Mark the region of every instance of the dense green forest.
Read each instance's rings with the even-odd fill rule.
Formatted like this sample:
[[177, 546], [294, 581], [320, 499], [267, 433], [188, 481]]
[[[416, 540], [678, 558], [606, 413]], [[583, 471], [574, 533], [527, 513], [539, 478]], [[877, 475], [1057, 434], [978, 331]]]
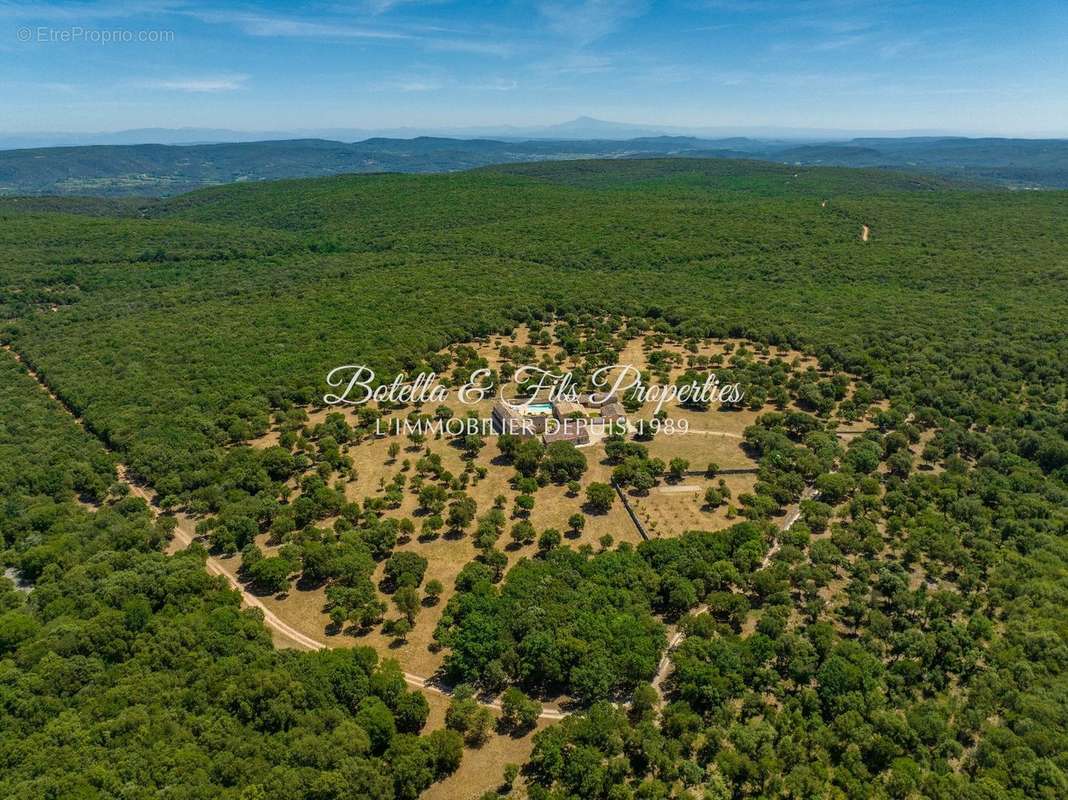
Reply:
[[0, 456], [2, 463], [0, 537], [5, 559], [34, 590], [27, 594], [6, 577], [0, 580], [0, 791], [5, 797], [346, 798], [354, 797], [415, 798], [428, 784], [456, 769], [463, 752], [459, 734], [445, 730], [419, 736], [429, 711], [423, 695], [408, 690], [395, 662], [382, 662], [371, 648], [305, 654], [275, 650], [257, 614], [240, 611], [238, 595], [203, 570], [203, 550], [192, 549], [170, 558], [159, 552], [167, 533], [167, 517], [155, 523], [144, 501], [121, 492], [111, 457], [5, 352], [0, 360]]
[[[343, 513], [338, 539], [351, 549], [325, 569], [353, 576], [337, 600], [347, 611], [364, 602], [368, 565], [389, 555], [391, 536], [370, 508], [345, 508], [290, 440], [263, 452], [240, 446], [278, 420], [300, 429], [300, 408], [318, 401], [331, 366], [367, 362], [386, 375], [427, 365], [443, 345], [552, 319], [604, 345], [628, 325], [693, 341], [731, 336], [812, 353], [826, 374], [850, 374], [860, 393], [845, 400], [830, 379], [759, 368], [740, 353], [730, 365], [769, 397], [795, 401], [807, 410], [788, 414], [771, 401], [744, 441], [762, 471], [733, 528], [590, 553], [548, 541], [544, 554], [499, 576], [479, 561], [463, 572], [438, 632], [451, 679], [493, 689], [568, 690], [582, 711], [539, 733], [524, 778], [531, 798], [820, 797], [1058, 798], [1068, 792], [1068, 636], [1063, 613], [1066, 596], [1068, 293], [1068, 194], [981, 191], [939, 179], [883, 172], [676, 159], [535, 164], [441, 176], [354, 176], [208, 189], [162, 202], [0, 202], [0, 314], [3, 338], [106, 446], [161, 495], [161, 505], [212, 513], [215, 542], [233, 550], [275, 524], [312, 532], [318, 519]], [[119, 796], [121, 786], [143, 786], [146, 798], [182, 774], [185, 796], [232, 796], [254, 784], [268, 797], [384, 796], [374, 778], [404, 798], [454, 768], [460, 745], [451, 733], [418, 734], [425, 717], [392, 668], [366, 651], [299, 656], [274, 652], [260, 624], [200, 570], [201, 550], [166, 558], [158, 552], [167, 530], [115, 487], [112, 460], [4, 355], [4, 558], [37, 586], [30, 595], [5, 591], [0, 692], [7, 794]], [[664, 621], [679, 622], [689, 634], [676, 652], [662, 708], [648, 682], [665, 648]], [[337, 443], [359, 433], [336, 425], [310, 432], [314, 459], [337, 467]], [[873, 432], [840, 442], [826, 420], [843, 409], [875, 420]], [[300, 507], [280, 497], [279, 481], [306, 469]], [[800, 501], [801, 517], [770, 553], [784, 508]], [[619, 457], [637, 470], [651, 469], [636, 449]], [[163, 753], [179, 740], [183, 761]]]

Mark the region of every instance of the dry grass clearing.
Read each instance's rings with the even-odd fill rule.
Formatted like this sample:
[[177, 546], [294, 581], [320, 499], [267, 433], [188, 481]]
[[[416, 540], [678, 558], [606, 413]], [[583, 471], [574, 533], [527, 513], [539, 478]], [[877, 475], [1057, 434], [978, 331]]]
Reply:
[[[689, 477], [679, 484], [663, 484], [644, 496], [627, 495], [636, 514], [652, 537], [673, 537], [692, 530], [717, 530], [728, 526], [739, 520], [729, 518], [728, 513], [729, 504], [725, 504], [713, 510], [705, 506], [704, 495], [707, 487], [718, 485], [719, 478], [711, 481], [695, 477]], [[751, 491], [755, 483], [756, 475], [731, 475], [722, 477], [735, 501], [739, 494]]]
[[[265, 606], [294, 628], [334, 646], [370, 645], [384, 657], [396, 658], [404, 671], [429, 678], [441, 667], [444, 654], [433, 649], [433, 631], [449, 598], [454, 594], [455, 576], [479, 554], [472, 539], [473, 525], [461, 536], [422, 541], [417, 537], [422, 521], [416, 495], [406, 488], [399, 506], [384, 511], [388, 517], [413, 519], [417, 533], [411, 540], [398, 544], [397, 549], [417, 552], [429, 561], [425, 580], [438, 579], [445, 591], [437, 604], [420, 609], [413, 631], [399, 644], [376, 629], [362, 635], [333, 632], [327, 614], [324, 588], [295, 586], [286, 594], [261, 598]], [[769, 408], [699, 411], [668, 405], [669, 418], [689, 424], [689, 434], [658, 433], [647, 445], [650, 455], [667, 462], [676, 457], [688, 460], [691, 470], [704, 470], [711, 462], [723, 469], [753, 468], [755, 464], [741, 448], [742, 432]], [[635, 512], [652, 537], [677, 536], [688, 530], [718, 530], [734, 523], [730, 510], [740, 495], [753, 490], [755, 474], [721, 476], [733, 499], [714, 510], [704, 505], [705, 490], [721, 480], [690, 475], [675, 485], [662, 481], [645, 496], [629, 496]], [[412, 477], [416, 461], [428, 451], [439, 454], [446, 469], [458, 476], [465, 468], [462, 451], [449, 438], [436, 438], [415, 449], [403, 436], [370, 437], [342, 448], [352, 460], [357, 479], [345, 483], [347, 498], [360, 502], [379, 497], [398, 473]], [[481, 748], [465, 751], [464, 763], [455, 775], [433, 787], [423, 796], [432, 800], [475, 797], [499, 786], [505, 763], [524, 763], [532, 746], [530, 735], [520, 738], [496, 734]], [[673, 382], [694, 356], [726, 359], [741, 344], [721, 341], [705, 342], [696, 355], [680, 343], [655, 337], [637, 337], [625, 343], [616, 362], [651, 371], [653, 383]], [[577, 496], [570, 496], [565, 487], [552, 485], [538, 489], [529, 519], [538, 533], [552, 527], [566, 533], [570, 516], [583, 510], [585, 487], [592, 482], [610, 482], [612, 468], [606, 461], [602, 444], [581, 448], [589, 463]], [[515, 470], [500, 459], [495, 436], [486, 436], [486, 445], [473, 462], [487, 471], [484, 478], [471, 481], [464, 491], [476, 501], [479, 515], [489, 510], [498, 496], [504, 496], [506, 515], [512, 512], [517, 494], [510, 484]], [[602, 536], [611, 535], [612, 541], [636, 544], [642, 539], [619, 502], [606, 515], [587, 514], [584, 531], [565, 540], [566, 544], [600, 549]], [[579, 362], [562, 356], [556, 346], [531, 344], [531, 333], [522, 327], [512, 335], [467, 344], [494, 369], [502, 367], [501, 346], [531, 345], [535, 354], [526, 363], [553, 362], [568, 370]], [[511, 566], [519, 559], [536, 557], [536, 544], [517, 546], [512, 544], [507, 531], [518, 518], [511, 518], [499, 543]], [[765, 363], [778, 357], [802, 371], [818, 369], [815, 360], [792, 351], [774, 351], [754, 356]], [[448, 700], [428, 693], [431, 709], [428, 731], [441, 726]], [[482, 419], [490, 416], [491, 400], [464, 407], [454, 400], [447, 403], [458, 416], [472, 410]], [[356, 423], [352, 407], [311, 410], [309, 428], [339, 411]], [[265, 448], [279, 443], [277, 429], [251, 444]], [[279, 549], [263, 534], [256, 541], [267, 554]], [[654, 407], [649, 402], [629, 418], [651, 418]], [[236, 573], [240, 565], [239, 556], [222, 560], [225, 568]], [[394, 442], [403, 448], [394, 459], [388, 452]], [[372, 580], [381, 581], [384, 565], [379, 564]], [[650, 357], [653, 352], [659, 367], [651, 370]], [[433, 413], [434, 407], [422, 407], [421, 413]], [[291, 646], [290, 642], [278, 639], [278, 646]], [[845, 425], [856, 430], [867, 423]], [[392, 605], [386, 616], [398, 616]]]
[[[470, 535], [422, 541], [417, 537], [398, 545], [398, 549], [416, 551], [429, 561], [426, 580], [439, 579], [446, 589], [438, 604], [421, 609], [414, 628], [405, 641], [399, 644], [376, 629], [357, 638], [347, 633], [328, 636], [332, 645], [368, 644], [398, 660], [406, 671], [429, 677], [440, 667], [443, 655], [432, 648], [432, 633], [454, 588], [455, 575], [478, 554]], [[671, 419], [688, 423], [690, 433], [658, 433], [647, 445], [651, 456], [668, 461], [677, 457], [688, 460], [691, 470], [702, 470], [712, 462], [724, 469], [755, 467], [741, 447], [741, 435], [764, 410], [692, 410], [672, 405], [667, 408]], [[422, 448], [412, 448], [405, 438], [390, 435], [370, 438], [343, 448], [353, 463], [358, 478], [346, 484], [346, 495], [356, 502], [379, 496], [397, 473], [414, 474], [410, 465], [428, 450], [441, 456], [445, 468], [457, 475], [464, 470], [463, 454], [448, 437], [431, 440]], [[727, 503], [714, 510], [704, 505], [704, 489], [719, 482], [689, 475], [678, 488], [663, 482], [646, 496], [630, 496], [634, 510], [652, 536], [675, 536], [689, 530], [716, 530], [732, 524]], [[638, 336], [623, 344], [616, 363], [633, 365], [653, 373], [653, 382], [674, 381], [693, 357], [725, 360], [745, 343], [721, 341], [705, 342], [694, 352], [680, 343], [657, 336]], [[591, 481], [610, 482], [611, 466], [606, 463], [602, 445], [583, 447], [589, 465], [578, 496], [570, 496], [564, 487], [552, 485], [538, 489], [529, 520], [539, 533], [550, 527], [566, 533], [570, 515], [583, 510], [585, 488]], [[264, 603], [290, 625], [324, 639], [330, 630], [323, 588], [294, 586], [288, 594], [264, 598]], [[495, 436], [489, 436], [474, 465], [485, 468], [487, 477], [470, 483], [465, 492], [477, 502], [479, 515], [490, 509], [498, 495], [505, 498], [505, 512], [511, 512], [517, 493], [509, 483], [515, 471], [499, 459]], [[528, 329], [522, 326], [510, 336], [499, 336], [457, 347], [470, 347], [494, 369], [502, 367], [501, 346], [529, 346], [534, 352], [528, 362], [553, 361], [566, 369], [577, 365], [579, 360], [563, 357], [558, 346], [537, 344]], [[613, 541], [637, 544], [641, 538], [619, 502], [606, 515], [587, 514], [585, 529], [564, 541], [572, 546], [586, 545], [599, 550], [602, 536], [611, 536]], [[800, 370], [817, 369], [816, 360], [793, 351], [779, 350], [753, 356], [764, 363], [778, 357]], [[387, 516], [413, 519], [418, 530], [421, 523], [416, 495], [406, 490], [400, 506], [386, 511]], [[512, 563], [536, 555], [536, 544], [517, 546], [511, 543], [506, 530], [499, 544]], [[754, 488], [755, 475], [723, 476], [733, 498]], [[330, 408], [311, 411], [308, 426], [313, 426], [339, 410], [355, 423], [352, 407]], [[491, 399], [469, 406], [450, 404], [456, 414], [474, 411], [480, 418], [490, 416]], [[264, 448], [278, 443], [278, 432], [274, 430], [251, 444]], [[651, 417], [655, 404], [647, 402], [631, 419]], [[261, 536], [257, 542], [268, 553], [278, 549]], [[395, 459], [388, 451], [394, 441], [404, 447]], [[226, 560], [227, 567], [237, 570], [239, 558]], [[383, 568], [380, 564], [373, 579], [381, 580]], [[654, 353], [659, 365], [649, 362]]]
[[[475, 800], [488, 790], [496, 789], [501, 785], [505, 765], [510, 763], [520, 765], [526, 763], [533, 747], [533, 735], [552, 723], [543, 720], [532, 730], [522, 736], [494, 732], [482, 746], [475, 748], [465, 748], [461, 765], [455, 773], [444, 780], [434, 784], [421, 795], [421, 800]], [[440, 696], [428, 696], [431, 710], [426, 729], [433, 730], [444, 727], [444, 718], [449, 700]], [[520, 790], [521, 778], [516, 781], [515, 788]]]

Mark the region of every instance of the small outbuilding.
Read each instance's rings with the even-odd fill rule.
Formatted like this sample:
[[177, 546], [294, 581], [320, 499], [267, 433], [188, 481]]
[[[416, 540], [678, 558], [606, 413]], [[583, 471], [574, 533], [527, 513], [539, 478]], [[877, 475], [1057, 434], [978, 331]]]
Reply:
[[627, 421], [625, 408], [619, 402], [613, 401], [602, 406], [600, 410], [601, 416], [606, 420], [614, 422], [620, 422], [624, 423]]

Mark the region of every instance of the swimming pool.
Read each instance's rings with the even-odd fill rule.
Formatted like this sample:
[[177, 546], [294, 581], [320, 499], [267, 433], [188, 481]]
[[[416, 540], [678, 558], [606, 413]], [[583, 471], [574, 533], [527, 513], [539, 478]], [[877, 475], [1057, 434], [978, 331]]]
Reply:
[[534, 415], [551, 414], [553, 411], [553, 407], [552, 403], [546, 402], [534, 402], [526, 406], [526, 413]]

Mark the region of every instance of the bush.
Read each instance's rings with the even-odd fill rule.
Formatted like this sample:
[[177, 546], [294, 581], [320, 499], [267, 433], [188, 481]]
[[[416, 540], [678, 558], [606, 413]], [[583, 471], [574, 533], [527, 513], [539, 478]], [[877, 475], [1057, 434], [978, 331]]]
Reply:
[[594, 482], [587, 487], [586, 494], [586, 500], [591, 510], [596, 513], [603, 514], [608, 512], [614, 503], [616, 494], [614, 489], [609, 484]]

